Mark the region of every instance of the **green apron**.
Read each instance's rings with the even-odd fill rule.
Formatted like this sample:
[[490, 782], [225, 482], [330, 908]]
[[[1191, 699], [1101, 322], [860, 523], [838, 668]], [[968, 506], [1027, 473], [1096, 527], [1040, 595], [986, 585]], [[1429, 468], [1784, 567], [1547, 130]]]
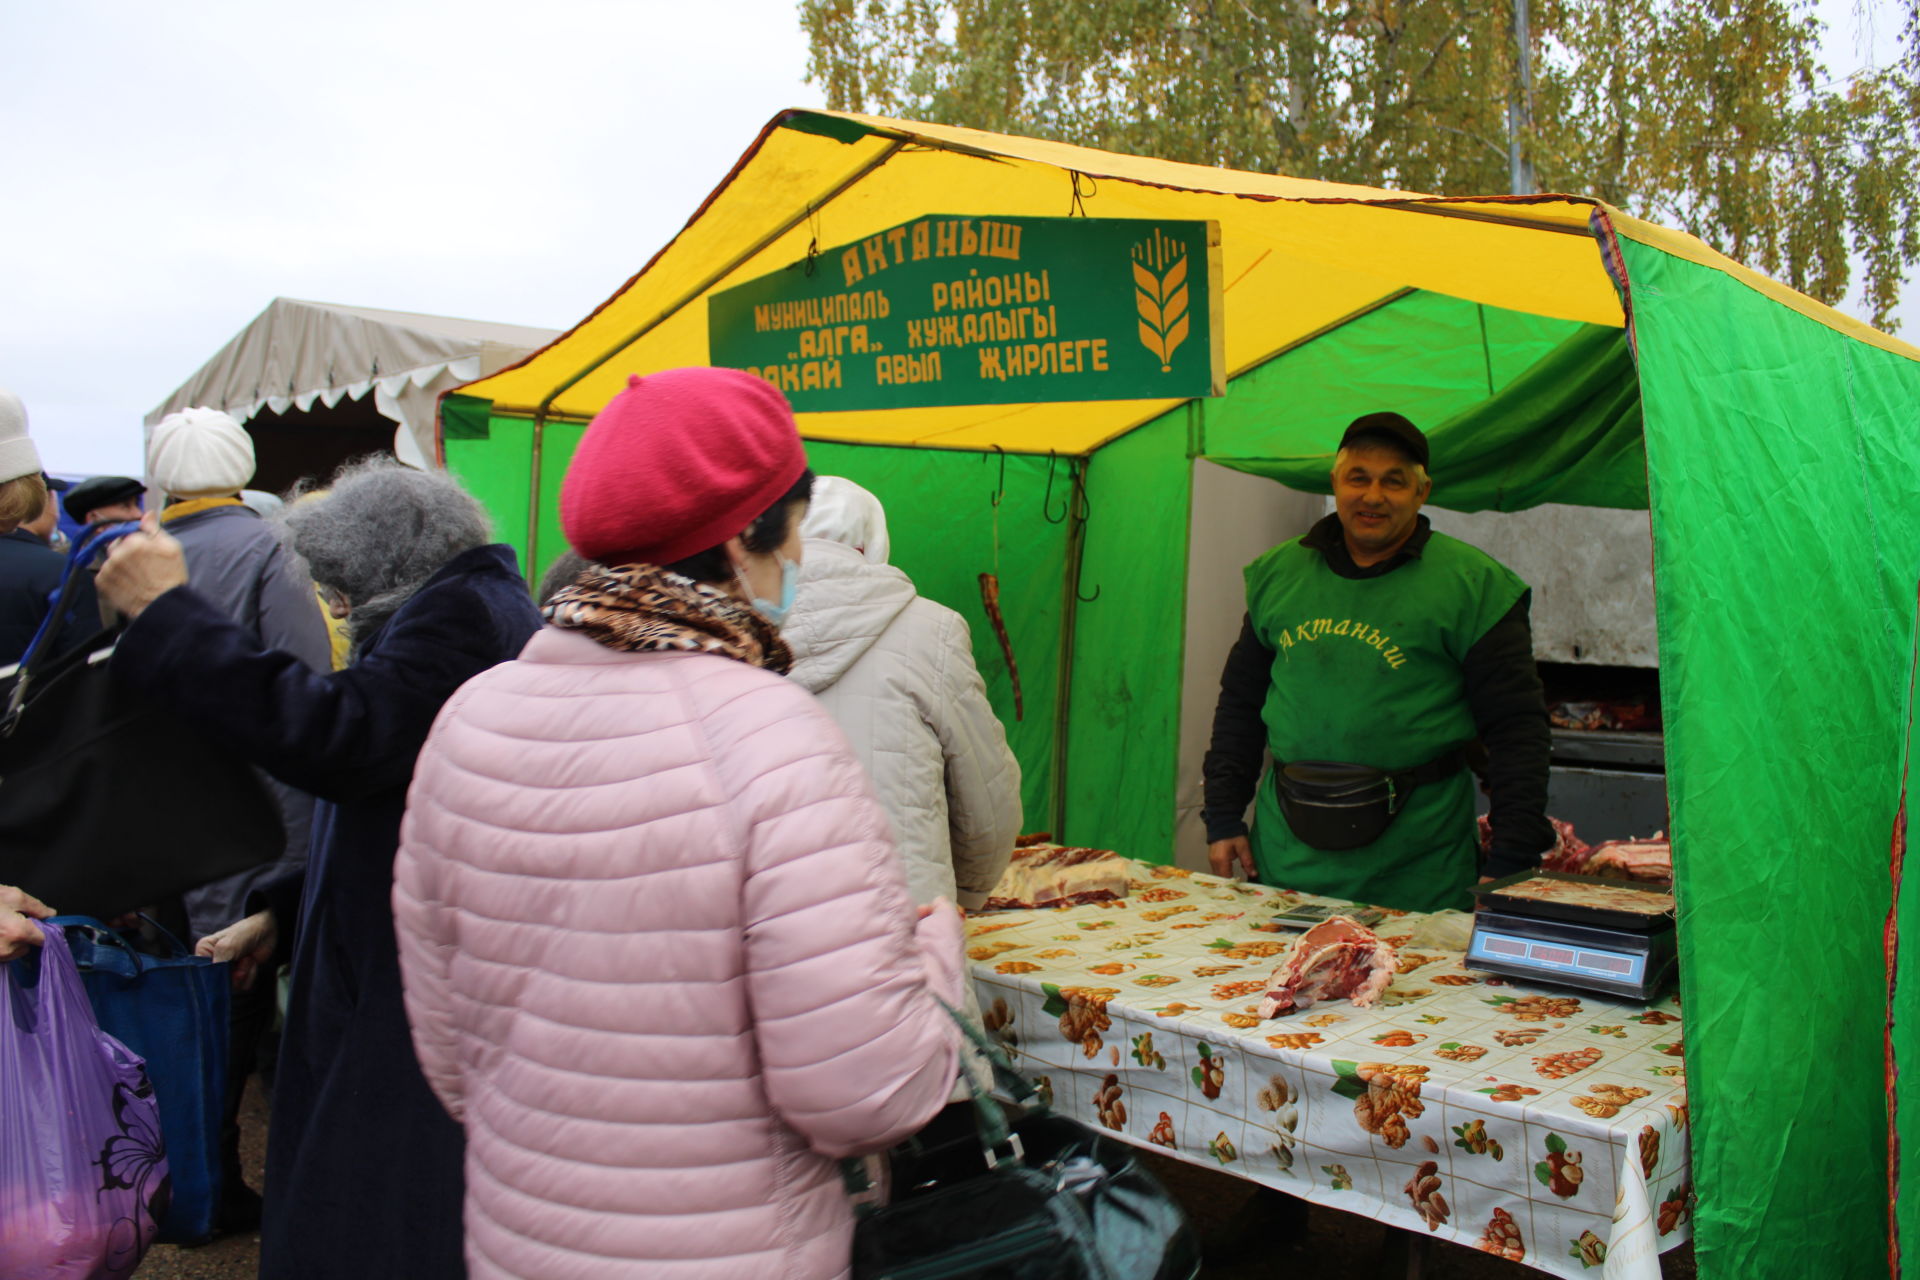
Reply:
[[[1418, 557], [1377, 578], [1347, 579], [1334, 573], [1321, 553], [1294, 540], [1271, 550], [1246, 568], [1249, 619], [1261, 640], [1275, 651], [1270, 688], [1262, 712], [1274, 761], [1335, 760], [1394, 771], [1415, 768], [1476, 737], [1460, 666], [1468, 650], [1523, 597], [1527, 585], [1497, 562], [1465, 543], [1434, 532]], [[1478, 864], [1472, 774], [1464, 770], [1443, 781], [1418, 788], [1379, 840], [1353, 850], [1316, 850], [1295, 837], [1281, 812], [1271, 771], [1259, 789], [1251, 841], [1262, 880], [1270, 885], [1406, 910], [1422, 911], [1467, 907]]]

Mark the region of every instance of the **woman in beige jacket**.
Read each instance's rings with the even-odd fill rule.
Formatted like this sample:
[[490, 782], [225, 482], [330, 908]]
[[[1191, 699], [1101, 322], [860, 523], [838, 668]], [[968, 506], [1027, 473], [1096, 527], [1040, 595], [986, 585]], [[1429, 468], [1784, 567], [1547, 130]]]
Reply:
[[905, 862], [909, 891], [919, 904], [947, 896], [968, 910], [979, 910], [1005, 870], [1021, 823], [1020, 774], [973, 658], [968, 627], [959, 613], [919, 595], [908, 575], [886, 563], [888, 548], [884, 511], [874, 495], [841, 477], [819, 477], [801, 533], [807, 539], [795, 607], [781, 629], [795, 657], [790, 678], [815, 694], [844, 731], [871, 776]]

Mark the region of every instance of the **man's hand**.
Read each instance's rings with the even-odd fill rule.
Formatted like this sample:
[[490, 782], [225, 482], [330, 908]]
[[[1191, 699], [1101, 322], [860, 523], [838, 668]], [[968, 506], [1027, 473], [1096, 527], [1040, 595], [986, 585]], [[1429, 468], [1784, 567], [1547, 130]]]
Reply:
[[231, 979], [234, 990], [245, 991], [252, 987], [259, 968], [270, 960], [278, 942], [276, 923], [271, 910], [262, 910], [199, 940], [194, 954], [231, 963]]
[[187, 582], [188, 576], [181, 544], [159, 528], [157, 514], [150, 512], [141, 520], [141, 531], [127, 535], [112, 546], [95, 580], [98, 591], [113, 607], [129, 618], [137, 617], [148, 605], [168, 591]]
[[33, 920], [51, 918], [56, 912], [32, 896], [15, 887], [0, 885], [0, 962], [12, 961], [28, 953], [28, 948], [42, 945], [45, 936]]
[[1229, 879], [1235, 875], [1234, 867], [1237, 862], [1241, 870], [1241, 878], [1252, 879], [1256, 874], [1249, 838], [1244, 834], [1208, 844], [1208, 856], [1213, 874]]

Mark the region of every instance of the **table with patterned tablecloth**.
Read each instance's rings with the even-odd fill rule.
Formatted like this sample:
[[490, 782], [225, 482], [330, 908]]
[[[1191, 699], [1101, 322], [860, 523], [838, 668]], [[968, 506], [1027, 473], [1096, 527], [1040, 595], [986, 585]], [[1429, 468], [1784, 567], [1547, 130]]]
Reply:
[[1360, 1010], [1343, 1000], [1263, 1022], [1254, 1012], [1269, 975], [1292, 937], [1271, 922], [1285, 905], [1329, 901], [1136, 862], [1127, 900], [1062, 909], [987, 913], [969, 920], [969, 956], [987, 1027], [1057, 1110], [1166, 1153], [1395, 1225], [1432, 1233], [1560, 1275], [1655, 1280], [1659, 1253], [1686, 1240], [1692, 1205], [1680, 1009], [1671, 997], [1646, 1006], [1515, 982], [1465, 968], [1461, 954], [1411, 944], [1421, 916], [1393, 913], [1376, 931], [1400, 949], [1397, 976], [1378, 1005]]

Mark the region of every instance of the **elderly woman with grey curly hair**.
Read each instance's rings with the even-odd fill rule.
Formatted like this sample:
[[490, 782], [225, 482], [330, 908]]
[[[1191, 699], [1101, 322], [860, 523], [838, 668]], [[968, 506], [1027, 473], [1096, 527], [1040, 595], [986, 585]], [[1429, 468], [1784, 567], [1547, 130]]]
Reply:
[[478, 504], [448, 477], [377, 459], [343, 470], [326, 495], [292, 506], [285, 517], [286, 535], [352, 637], [352, 660], [344, 670], [320, 675], [292, 656], [264, 648], [193, 592], [176, 542], [156, 529], [122, 540], [99, 575], [100, 592], [132, 619], [112, 660], [116, 677], [200, 728], [221, 734], [264, 770], [320, 799], [305, 883], [267, 885], [255, 897], [256, 914], [202, 941], [203, 952], [234, 961], [243, 981], [292, 937], [293, 984], [272, 1106], [260, 1277], [432, 1277], [461, 1276], [462, 1138], [421, 1077], [405, 1018], [390, 901], [392, 865], [414, 761], [441, 707], [470, 677], [516, 655], [541, 624], [509, 547], [490, 544], [488, 523]]

